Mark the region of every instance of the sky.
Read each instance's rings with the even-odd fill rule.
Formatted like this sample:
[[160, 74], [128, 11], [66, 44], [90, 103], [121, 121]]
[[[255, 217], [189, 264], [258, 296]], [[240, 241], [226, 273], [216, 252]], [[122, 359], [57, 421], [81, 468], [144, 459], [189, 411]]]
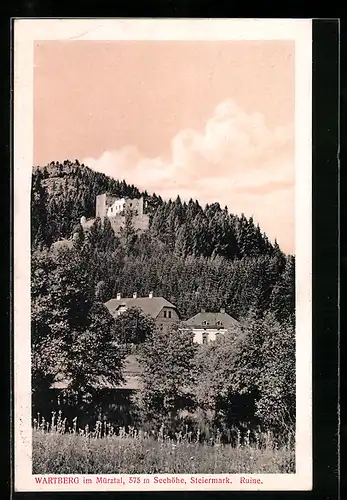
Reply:
[[34, 165], [44, 165], [50, 162], [77, 159], [93, 169], [134, 184], [140, 189], [160, 195], [165, 199], [179, 197], [183, 200], [198, 199], [201, 204], [219, 202], [222, 207], [228, 206], [230, 212], [252, 216], [272, 241], [276, 238], [284, 252], [294, 253], [294, 41], [117, 41], [61, 40], [35, 42], [34, 59]]

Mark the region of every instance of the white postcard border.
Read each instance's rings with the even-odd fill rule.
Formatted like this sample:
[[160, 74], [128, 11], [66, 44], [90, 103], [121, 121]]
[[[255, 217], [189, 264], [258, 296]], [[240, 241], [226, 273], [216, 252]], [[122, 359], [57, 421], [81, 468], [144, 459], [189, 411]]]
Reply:
[[[119, 491], [164, 490], [310, 490], [312, 486], [312, 322], [311, 318], [312, 308], [312, 245], [311, 238], [312, 216], [312, 157], [311, 133], [312, 99], [312, 37], [311, 20], [288, 20], [176, 19], [19, 19], [14, 22], [14, 216], [14, 426], [14, 475], [16, 491], [116, 491], [118, 486], [113, 484], [90, 484], [82, 481], [87, 476], [71, 475], [80, 481], [72, 484], [37, 484], [31, 470], [30, 301], [30, 208], [31, 171], [33, 163], [33, 73], [34, 69], [33, 50], [35, 40], [242, 40], [295, 40], [295, 127], [296, 225], [295, 229], [296, 247], [296, 319], [297, 399], [296, 474], [251, 474], [254, 479], [260, 478], [261, 484], [240, 485], [240, 475], [231, 475], [232, 484], [190, 484], [190, 475], [174, 475], [185, 479], [187, 484], [154, 484], [154, 476], [148, 476], [150, 483], [130, 484], [120, 487]], [[193, 477], [226, 477], [227, 475], [207, 475], [197, 474]], [[136, 475], [144, 480], [147, 475]]]

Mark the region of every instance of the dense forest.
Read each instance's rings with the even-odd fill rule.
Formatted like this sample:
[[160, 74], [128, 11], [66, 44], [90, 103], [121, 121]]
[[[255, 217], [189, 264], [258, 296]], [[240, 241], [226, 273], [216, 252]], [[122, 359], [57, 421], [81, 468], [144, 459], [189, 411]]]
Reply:
[[[202, 306], [212, 311], [223, 307], [236, 318], [245, 317], [251, 309], [258, 317], [267, 311], [273, 311], [279, 320], [294, 319], [294, 279], [295, 261], [294, 256], [284, 255], [276, 241], [272, 244], [252, 218], [229, 213], [227, 207], [223, 208], [217, 202], [203, 207], [196, 201], [182, 202], [178, 196], [176, 200], [163, 201], [160, 196], [139, 191], [135, 186], [109, 178], [103, 174], [93, 171], [77, 161], [71, 162], [67, 160], [63, 163], [53, 162], [43, 167], [34, 167], [32, 177], [32, 249], [34, 253], [49, 247], [58, 240], [74, 236], [74, 245], [88, 254], [88, 276], [91, 288], [102, 287], [104, 301], [115, 296], [118, 291], [124, 296], [131, 296], [135, 290], [140, 295], [147, 295], [149, 291], [154, 291], [155, 295], [163, 295], [177, 306], [183, 319], [195, 314]], [[144, 197], [150, 218], [150, 230], [137, 236], [130, 222], [126, 226], [123, 234], [117, 237], [107, 221], [103, 226], [97, 218], [89, 234], [84, 234], [79, 222], [81, 215], [92, 219], [95, 215], [95, 196], [104, 192], [117, 196]]]

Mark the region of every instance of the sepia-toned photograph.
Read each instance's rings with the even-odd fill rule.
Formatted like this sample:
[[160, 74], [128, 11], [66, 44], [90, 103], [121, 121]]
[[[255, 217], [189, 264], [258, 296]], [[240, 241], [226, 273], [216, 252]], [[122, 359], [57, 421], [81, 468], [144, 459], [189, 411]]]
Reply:
[[[18, 67], [29, 67], [29, 80], [18, 78], [15, 99], [15, 120], [22, 122], [30, 91], [29, 125], [18, 125], [15, 197], [17, 220], [26, 227], [22, 242], [16, 241], [17, 254], [27, 251], [17, 269], [23, 304], [15, 337], [17, 388], [15, 394], [18, 415], [26, 421], [17, 441], [26, 448], [31, 484], [20, 488], [47, 491], [89, 489], [264, 489], [266, 477], [284, 477], [287, 485], [302, 469], [303, 489], [309, 489], [311, 464], [310, 431], [310, 259], [310, 212], [306, 209], [310, 202], [310, 129], [297, 141], [299, 122], [302, 130], [310, 123], [310, 93], [309, 77], [302, 93], [297, 73], [301, 61], [310, 66], [310, 21], [242, 21], [235, 22], [235, 38], [231, 20], [161, 20], [105, 20], [105, 35], [98, 37], [101, 20], [60, 20], [18, 21]], [[301, 56], [296, 32], [309, 43]], [[29, 61], [24, 46], [30, 30]], [[83, 28], [83, 23], [95, 23], [95, 31]]]

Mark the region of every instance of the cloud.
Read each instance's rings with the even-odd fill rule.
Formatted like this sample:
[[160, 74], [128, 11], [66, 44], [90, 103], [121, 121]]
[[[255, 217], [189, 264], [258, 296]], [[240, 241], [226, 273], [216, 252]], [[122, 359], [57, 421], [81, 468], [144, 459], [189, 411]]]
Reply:
[[244, 187], [237, 188], [235, 189], [236, 193], [249, 195], [253, 195], [270, 194], [276, 191], [284, 190], [292, 188], [293, 184], [289, 181], [270, 181], [270, 182], [260, 185]]
[[[95, 170], [116, 178], [123, 178], [142, 189], [159, 194], [164, 198], [176, 197], [179, 193], [182, 199], [197, 198], [203, 203], [217, 201], [222, 205], [227, 205], [232, 212], [253, 215], [272, 240], [276, 237], [286, 251], [293, 251], [293, 238], [288, 228], [293, 227], [294, 157], [293, 126], [278, 126], [272, 129], [266, 124], [264, 116], [259, 113], [248, 114], [230, 99], [219, 104], [202, 130], [185, 129], [181, 131], [172, 139], [169, 157], [159, 156], [155, 158], [147, 158], [134, 146], [127, 146], [119, 150], [105, 152], [98, 158], [85, 158], [82, 162]], [[282, 220], [277, 221], [280, 213]], [[285, 206], [289, 201], [292, 206]]]

